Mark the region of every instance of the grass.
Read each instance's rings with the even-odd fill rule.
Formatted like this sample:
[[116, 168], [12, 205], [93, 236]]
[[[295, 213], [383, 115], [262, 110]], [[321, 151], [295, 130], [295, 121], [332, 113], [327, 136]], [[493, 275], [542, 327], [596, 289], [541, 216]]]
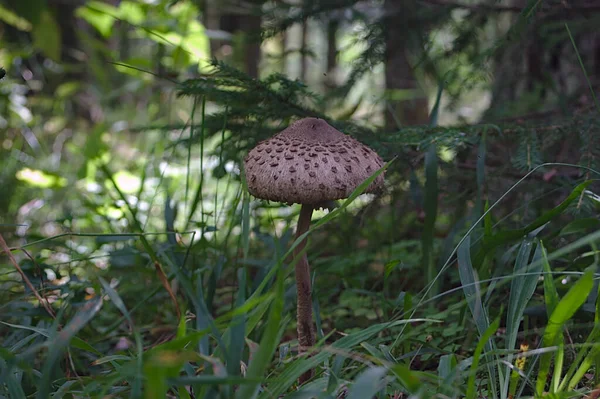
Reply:
[[[41, 397], [183, 397], [289, 398], [336, 397], [343, 392], [346, 398], [394, 398], [402, 392], [417, 397], [524, 397], [548, 392], [570, 396], [590, 392], [592, 385], [583, 380], [585, 372], [595, 364], [597, 330], [594, 326], [582, 343], [563, 341], [563, 332], [581, 322], [576, 311], [598, 296], [591, 295], [598, 254], [596, 246], [600, 231], [575, 230], [581, 238], [572, 241], [572, 229], [560, 228], [565, 211], [585, 193], [590, 181], [580, 184], [556, 207], [548, 209], [521, 229], [511, 230], [494, 225], [490, 216], [503, 199], [544, 167], [576, 167], [557, 163], [538, 166], [511, 187], [464, 230], [434, 279], [414, 298], [407, 293], [396, 300], [371, 290], [371, 305], [351, 305], [350, 313], [376, 317], [387, 308], [385, 321], [339, 328], [334, 306], [317, 297], [316, 310], [324, 334], [310, 356], [296, 356], [293, 335], [294, 295], [290, 278], [294, 263], [287, 262], [295, 245], [287, 234], [281, 237], [257, 234], [251, 223], [257, 214], [242, 185], [225, 209], [211, 211], [228, 215], [209, 240], [204, 229], [179, 237], [171, 231], [149, 233], [140, 222], [140, 210], [134, 207], [115, 181], [109, 167], [101, 167], [117, 198], [122, 201], [133, 232], [67, 233], [32, 241], [16, 248], [2, 247], [6, 254], [32, 253], [34, 269], [49, 266], [45, 258], [70, 246], [94, 238], [98, 249], [127, 257], [125, 270], [114, 265], [96, 272], [86, 270], [84, 297], [76, 279], [62, 284], [49, 283], [25, 270], [19, 272], [28, 289], [20, 291], [8, 270], [3, 275], [5, 285], [13, 286], [4, 305], [0, 390], [10, 398]], [[554, 277], [567, 270], [559, 262], [572, 264], [585, 247], [592, 248], [586, 270], [570, 275], [582, 276], [569, 284], [566, 294], [560, 293]], [[307, 234], [314, 239], [330, 224], [349, 216], [347, 209], [371, 181], [366, 181], [349, 199], [314, 223]], [[503, 259], [505, 271], [513, 264], [512, 272], [481, 281], [479, 277], [497, 248], [512, 245], [515, 250]], [[529, 312], [531, 303], [540, 303], [540, 297], [549, 321], [542, 334], [526, 330], [523, 323], [535, 323]], [[72, 276], [93, 265], [96, 250], [66, 263]], [[429, 291], [437, 279], [449, 274], [458, 278], [458, 285], [429, 297]], [[165, 202], [165, 226], [188, 225], [196, 212], [189, 212], [182, 222]], [[311, 382], [297, 388], [297, 377], [312, 367], [318, 372]], [[563, 237], [562, 230], [570, 242], [548, 250], [542, 241]], [[509, 298], [500, 308], [493, 302], [507, 293]], [[390, 269], [385, 278], [398, 281], [398, 272]], [[527, 352], [515, 351], [516, 345], [530, 342]], [[438, 246], [434, 238], [422, 249], [431, 251]], [[202, 201], [198, 201], [198, 213], [207, 214]], [[201, 186], [195, 193], [196, 200], [204, 196]], [[597, 305], [589, 317], [599, 318]], [[16, 270], [21, 269], [16, 259], [10, 263]], [[458, 275], [448, 269], [458, 263]], [[152, 332], [160, 326], [163, 336]], [[186, 187], [192, 183], [187, 173]]]
[[[415, 216], [404, 220], [390, 210], [394, 192], [383, 195], [379, 210], [369, 212], [368, 200], [356, 201], [376, 175], [367, 180], [343, 203], [314, 222], [308, 232], [294, 241], [291, 211], [253, 201], [244, 186], [243, 171], [229, 173], [217, 181], [208, 177], [204, 129], [206, 98], [194, 97], [188, 130], [182, 129], [178, 141], [187, 143], [183, 156], [173, 146], [166, 161], [185, 159], [182, 176], [168, 176], [151, 162], [142, 165], [139, 191], [134, 196], [124, 191], [107, 159], [91, 159], [102, 175], [103, 189], [99, 194], [76, 193], [83, 208], [69, 232], [48, 235], [36, 230], [21, 238], [0, 234], [0, 249], [7, 255], [0, 266], [1, 301], [0, 306], [0, 396], [14, 398], [94, 398], [99, 397], [172, 398], [457, 398], [594, 397], [599, 380], [595, 372], [599, 362], [600, 314], [597, 273], [600, 260], [597, 210], [583, 218], [578, 211], [584, 199], [594, 202], [591, 179], [555, 188], [511, 208], [506, 202], [513, 197], [526, 198], [533, 178], [551, 168], [578, 168], [593, 178], [600, 173], [591, 167], [562, 163], [543, 163], [532, 168], [490, 203], [486, 200], [485, 158], [491, 138], [484, 130], [477, 145], [476, 190], [467, 214], [452, 220], [453, 208], [439, 200], [449, 185], [460, 184], [449, 180], [444, 168], [455, 160], [440, 158], [435, 144], [426, 148], [423, 168], [424, 220], [419, 225]], [[316, 256], [314, 309], [319, 341], [308, 355], [299, 355], [296, 348], [292, 249], [306, 236]], [[356, 219], [368, 220], [393, 219], [382, 231], [357, 229]], [[408, 186], [393, 160], [385, 165], [390, 181]], [[298, 378], [310, 368], [317, 373], [308, 383], [298, 386]], [[398, 220], [412, 221], [398, 239]], [[435, 126], [442, 85], [430, 120]], [[106, 206], [119, 210], [118, 217], [100, 213]], [[413, 172], [411, 190], [420, 190], [418, 175]], [[200, 132], [196, 131], [196, 107], [201, 106]], [[223, 147], [218, 154], [219, 165], [224, 161]], [[534, 216], [525, 213], [526, 208], [535, 208]], [[220, 137], [226, 136], [227, 116]], [[16, 243], [9, 248], [5, 236]]]

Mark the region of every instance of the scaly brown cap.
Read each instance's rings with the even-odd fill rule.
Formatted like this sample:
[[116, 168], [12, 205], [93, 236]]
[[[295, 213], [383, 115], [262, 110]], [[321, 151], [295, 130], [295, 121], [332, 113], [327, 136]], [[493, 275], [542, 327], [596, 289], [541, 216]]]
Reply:
[[[304, 118], [293, 123], [287, 128], [271, 138], [261, 142], [249, 152], [245, 159], [246, 180], [250, 193], [258, 198], [286, 203], [319, 204], [326, 201], [346, 198], [366, 179], [383, 166], [383, 161], [374, 151], [351, 137], [340, 132], [321, 119], [313, 118]], [[365, 192], [372, 192], [383, 184], [383, 172], [374, 181]]]

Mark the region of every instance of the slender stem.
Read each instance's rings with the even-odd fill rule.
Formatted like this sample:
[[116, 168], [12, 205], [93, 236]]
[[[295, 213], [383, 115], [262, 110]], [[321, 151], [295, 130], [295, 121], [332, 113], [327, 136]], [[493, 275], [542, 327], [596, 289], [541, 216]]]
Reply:
[[[297, 288], [297, 327], [299, 347], [299, 353], [302, 353], [315, 344], [315, 332], [313, 326], [312, 314], [311, 287], [310, 269], [306, 253], [303, 253], [300, 258], [296, 261], [295, 271]], [[303, 204], [301, 208], [296, 235], [296, 239], [309, 230], [313, 209], [312, 205]], [[306, 245], [306, 239], [297, 245], [294, 251], [294, 257], [296, 258]], [[309, 370], [300, 377], [300, 383], [303, 383], [312, 377], [312, 370]]]

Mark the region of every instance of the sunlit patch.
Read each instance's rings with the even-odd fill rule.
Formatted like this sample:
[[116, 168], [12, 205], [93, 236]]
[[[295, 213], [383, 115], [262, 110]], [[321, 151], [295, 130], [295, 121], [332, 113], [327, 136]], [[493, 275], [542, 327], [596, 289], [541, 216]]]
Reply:
[[91, 193], [97, 193], [101, 192], [101, 186], [97, 183], [92, 181], [88, 181], [87, 183], [86, 181], [86, 190]]
[[139, 177], [132, 174], [126, 171], [120, 171], [115, 173], [113, 177], [119, 188], [122, 192], [130, 194], [135, 193], [140, 189], [141, 181]]
[[57, 176], [38, 170], [28, 168], [24, 168], [16, 172], [16, 178], [30, 185], [31, 186], [43, 188], [59, 187], [63, 187], [67, 185], [67, 181], [64, 177]]
[[450, 162], [455, 158], [456, 154], [456, 150], [444, 146], [443, 148], [442, 146], [438, 152], [438, 154], [441, 160], [445, 162]]
[[47, 268], [45, 268], [44, 271], [46, 275], [47, 280], [51, 281], [56, 280], [57, 276], [53, 269]]
[[97, 210], [98, 214], [103, 215], [111, 219], [117, 220], [122, 218], [124, 216], [124, 212], [121, 209], [114, 207], [106, 205], [107, 206], [102, 206], [97, 208]]

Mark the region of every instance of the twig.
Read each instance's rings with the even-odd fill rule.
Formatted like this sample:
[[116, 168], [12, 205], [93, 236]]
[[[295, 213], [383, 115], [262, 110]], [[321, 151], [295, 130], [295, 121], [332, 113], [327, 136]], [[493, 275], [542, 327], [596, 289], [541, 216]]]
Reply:
[[[504, 5], [486, 4], [485, 3], [479, 4], [467, 4], [460, 2], [445, 0], [419, 0], [420, 2], [433, 5], [438, 5], [464, 9], [476, 12], [510, 12], [519, 13], [523, 11], [525, 7]], [[553, 11], [553, 9], [560, 13], [569, 12], [581, 12], [600, 11], [600, 5], [592, 4], [568, 5], [563, 4], [562, 6], [549, 6], [541, 10], [544, 11]]]
[[0, 235], [0, 246], [7, 255], [10, 261], [21, 276], [23, 280], [28, 287], [44, 308], [53, 319], [55, 319], [56, 315], [46, 299], [41, 296], [37, 291], [31, 282], [17, 263], [1, 233]]

